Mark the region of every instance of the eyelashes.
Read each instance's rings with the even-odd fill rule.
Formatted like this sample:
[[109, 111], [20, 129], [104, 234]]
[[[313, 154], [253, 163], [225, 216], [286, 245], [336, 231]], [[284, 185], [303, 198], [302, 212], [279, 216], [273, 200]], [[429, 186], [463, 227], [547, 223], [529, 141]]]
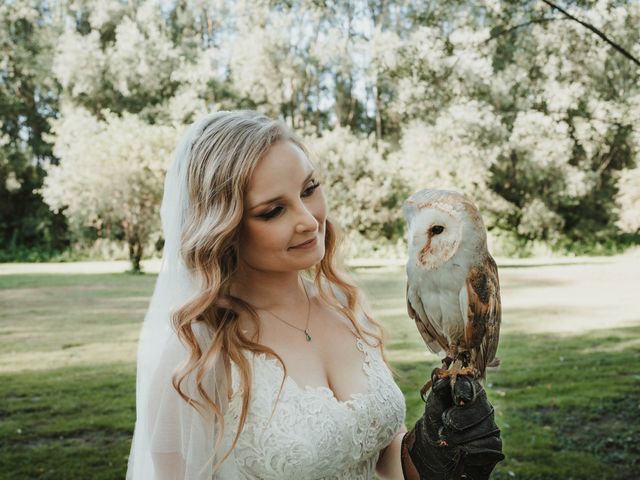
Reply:
[[307, 190], [309, 193], [304, 196], [309, 196], [314, 193], [316, 189], [320, 186], [320, 182], [315, 180], [314, 179], [312, 185], [307, 188], [304, 193], [306, 194]]
[[[282, 207], [277, 207], [264, 214], [258, 216], [267, 220], [274, 218], [279, 215], [282, 210]], [[311, 196], [320, 185], [320, 181], [313, 180], [313, 184], [303, 191], [303, 197], [307, 197]]]

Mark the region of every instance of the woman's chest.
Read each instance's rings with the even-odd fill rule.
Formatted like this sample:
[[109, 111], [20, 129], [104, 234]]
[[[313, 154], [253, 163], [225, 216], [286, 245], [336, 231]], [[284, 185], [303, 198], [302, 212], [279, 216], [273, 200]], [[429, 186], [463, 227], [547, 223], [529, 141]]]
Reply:
[[345, 400], [355, 393], [365, 392], [367, 388], [367, 378], [363, 370], [364, 352], [357, 345], [357, 335], [349, 320], [336, 311], [329, 308], [321, 308], [315, 304], [310, 320], [307, 332], [295, 329], [273, 318], [265, 317], [260, 319], [260, 344], [271, 349], [279, 355], [283, 362], [288, 375], [299, 387], [325, 387], [331, 390], [337, 399]]
[[[378, 452], [387, 445], [404, 422], [405, 408], [404, 398], [379, 354], [359, 338], [356, 343], [357, 349], [364, 359], [361, 363], [366, 382], [365, 390], [350, 395], [345, 401], [338, 400], [331, 389], [323, 386], [300, 386], [290, 377], [285, 377], [282, 391], [283, 372], [278, 362], [261, 354], [253, 356], [252, 365], [254, 371], [250, 404], [246, 421], [235, 451], [235, 461], [247, 477], [270, 478], [371, 478]], [[227, 436], [232, 440], [237, 429], [241, 407], [241, 396], [237, 366], [232, 364], [234, 394], [225, 418]]]

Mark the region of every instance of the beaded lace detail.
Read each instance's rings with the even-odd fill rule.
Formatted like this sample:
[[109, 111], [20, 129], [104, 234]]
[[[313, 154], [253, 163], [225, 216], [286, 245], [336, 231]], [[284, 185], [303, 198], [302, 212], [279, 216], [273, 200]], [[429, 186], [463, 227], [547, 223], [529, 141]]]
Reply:
[[[248, 416], [232, 457], [243, 479], [331, 479], [368, 480], [374, 477], [376, 463], [381, 449], [388, 445], [405, 420], [405, 401], [378, 349], [357, 338], [356, 345], [363, 354], [363, 369], [367, 376], [369, 390], [352, 394], [349, 399], [342, 401], [337, 399], [331, 389], [325, 386], [299, 386], [292, 377], [286, 376], [277, 405], [276, 400], [282, 382], [284, 371], [277, 359], [267, 357], [265, 353], [253, 354], [253, 381]], [[241, 408], [241, 395], [237, 365], [231, 362], [234, 393], [225, 416], [225, 437], [230, 445], [237, 429]]]

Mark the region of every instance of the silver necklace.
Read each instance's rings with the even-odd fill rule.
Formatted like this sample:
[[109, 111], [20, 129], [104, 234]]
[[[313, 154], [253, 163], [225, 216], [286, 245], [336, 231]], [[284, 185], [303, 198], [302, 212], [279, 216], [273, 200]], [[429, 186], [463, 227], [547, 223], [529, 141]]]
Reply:
[[274, 313], [268, 310], [263, 308], [259, 308], [258, 310], [263, 310], [269, 313], [274, 316], [281, 321], [290, 326], [304, 333], [307, 341], [311, 342], [312, 338], [308, 329], [310, 316], [310, 300], [303, 280], [303, 287], [306, 296], [308, 300], [308, 313], [307, 317], [306, 326], [304, 330], [284, 320]]

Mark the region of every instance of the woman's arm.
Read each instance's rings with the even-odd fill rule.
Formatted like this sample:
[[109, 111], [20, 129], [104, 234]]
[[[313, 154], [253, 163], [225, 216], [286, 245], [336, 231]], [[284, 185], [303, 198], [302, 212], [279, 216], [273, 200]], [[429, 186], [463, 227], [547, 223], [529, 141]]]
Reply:
[[402, 439], [407, 430], [406, 426], [403, 425], [397, 433], [391, 443], [381, 451], [376, 466], [376, 473], [382, 480], [404, 480], [401, 462], [401, 447]]

